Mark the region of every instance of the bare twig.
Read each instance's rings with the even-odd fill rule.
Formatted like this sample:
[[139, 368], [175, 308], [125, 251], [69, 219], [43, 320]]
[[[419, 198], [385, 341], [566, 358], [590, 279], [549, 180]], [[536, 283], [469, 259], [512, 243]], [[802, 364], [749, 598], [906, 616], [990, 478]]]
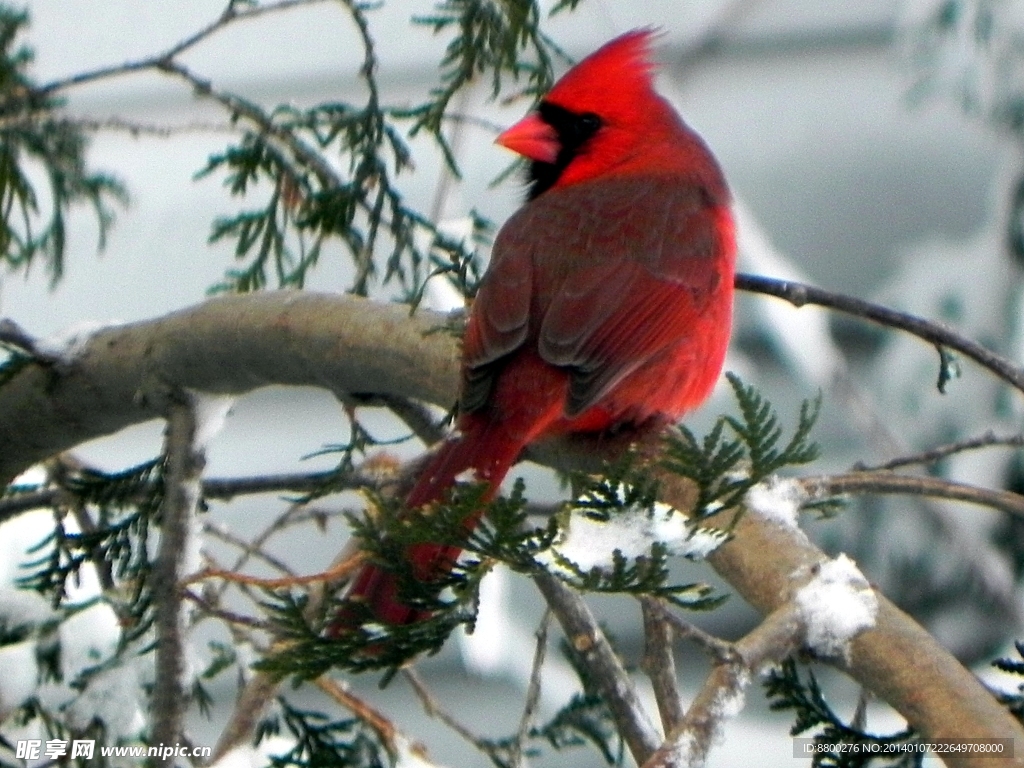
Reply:
[[110, 78], [158, 68], [164, 63], [185, 52], [215, 34], [233, 22], [251, 19], [270, 13], [289, 10], [299, 6], [316, 4], [327, 0], [278, 0], [278, 2], [240, 7], [230, 4], [219, 17], [191, 35], [159, 54], [141, 59], [116, 65], [109, 65], [49, 82], [38, 88], [36, 93], [43, 95], [64, 91], [77, 86]]
[[670, 733], [682, 718], [683, 710], [672, 649], [672, 629], [662, 614], [657, 599], [644, 595], [640, 600], [642, 612], [645, 640], [645, 650], [641, 662], [641, 667], [651, 681], [661, 720], [664, 734]]
[[[134, 138], [145, 136], [164, 138], [185, 134], [213, 133], [236, 134], [239, 128], [227, 122], [192, 122], [177, 124], [165, 124], [143, 123], [116, 116], [111, 116], [104, 118], [93, 118], [61, 114], [57, 116], [49, 110], [43, 110], [10, 115], [0, 118], [0, 132], [7, 130], [35, 126], [43, 130], [69, 128], [92, 132], [113, 131], [128, 133]], [[4, 321], [0, 321], [1, 328]]]
[[669, 625], [678, 637], [692, 641], [702, 649], [711, 659], [716, 664], [732, 662], [735, 651], [733, 644], [715, 637], [671, 611], [662, 601], [648, 599], [647, 610]]
[[410, 684], [414, 692], [428, 715], [438, 720], [479, 751], [490, 756], [497, 756], [492, 745], [475, 734], [444, 708], [432, 693], [419, 675], [414, 666], [410, 665], [402, 668], [402, 674]]
[[637, 764], [641, 765], [655, 752], [661, 741], [655, 725], [641, 703], [631, 679], [601, 630], [595, 618], [581, 596], [552, 575], [545, 572], [534, 576], [534, 580], [562, 627], [569, 641], [594, 677], [594, 681], [612, 713], [619, 731]]
[[868, 471], [891, 470], [907, 466], [931, 464], [953, 455], [972, 450], [989, 447], [998, 447], [1017, 448], [1024, 447], [1024, 434], [1000, 436], [989, 430], [983, 435], [939, 446], [922, 452], [898, 457], [879, 465], [867, 465], [860, 462], [853, 467], [855, 471]]
[[1024, 393], [1024, 370], [1008, 359], [993, 352], [974, 340], [970, 339], [943, 323], [928, 320], [856, 298], [840, 294], [805, 284], [741, 273], [736, 275], [735, 285], [739, 289], [773, 296], [786, 300], [798, 308], [809, 304], [830, 308], [886, 326], [903, 330], [940, 348], [955, 350], [989, 371], [1018, 390]]
[[398, 746], [399, 732], [391, 720], [378, 710], [349, 691], [345, 686], [325, 674], [315, 680], [315, 685], [339, 704], [349, 710], [360, 720], [370, 727], [377, 735], [389, 753], [394, 757], [398, 755]]
[[682, 719], [651, 758], [643, 764], [643, 768], [679, 768], [679, 766], [704, 765], [709, 751], [714, 744], [724, 721], [737, 714], [742, 707], [746, 690], [752, 678], [764, 665], [781, 661], [797, 648], [802, 638], [803, 630], [795, 612], [787, 605], [766, 617], [761, 624], [732, 647], [731, 660], [717, 663]]
[[[184, 649], [181, 581], [198, 497], [198, 479], [204, 463], [203, 456], [195, 448], [196, 420], [190, 400], [181, 394], [180, 400], [171, 406], [166, 429], [165, 452], [167, 459], [166, 483], [159, 548], [152, 570], [153, 597], [157, 640], [155, 682], [152, 696], [153, 730], [151, 737], [153, 744], [173, 744], [180, 741], [187, 701], [183, 687]], [[173, 766], [173, 756], [157, 758], [157, 765]]]
[[[291, 567], [285, 562], [263, 549], [262, 542], [251, 542], [233, 534], [223, 526], [206, 522], [203, 526], [203, 532], [211, 537], [231, 545], [243, 551], [234, 566], [226, 570], [235, 573], [251, 558], [256, 558], [289, 577], [295, 575]], [[207, 577], [213, 572], [210, 568], [203, 572]]]
[[[292, 473], [234, 478], [212, 478], [201, 481], [201, 490], [203, 499], [229, 501], [239, 496], [267, 493], [285, 493], [306, 494], [318, 492], [329, 483], [336, 490], [355, 490], [363, 488], [379, 489], [376, 475], [358, 470], [348, 473], [340, 473], [334, 470], [305, 473]], [[16, 490], [0, 499], [0, 523], [31, 510], [52, 507], [61, 501], [61, 494], [67, 492], [57, 488], [46, 488], [39, 490]], [[148, 489], [143, 488], [139, 495], [140, 500], [144, 498]]]
[[849, 494], [905, 494], [926, 496], [966, 502], [999, 510], [1024, 518], [1024, 496], [1008, 491], [999, 491], [928, 476], [908, 476], [885, 471], [870, 471], [838, 475], [800, 478], [800, 482], [812, 493], [823, 496]]
[[240, 625], [251, 629], [266, 630], [271, 629], [271, 625], [266, 621], [221, 608], [211, 603], [200, 595], [186, 588], [183, 592], [183, 597], [198, 606], [204, 613], [233, 625]]
[[[336, 189], [342, 186], [342, 180], [335, 171], [319, 153], [300, 139], [291, 131], [278, 125], [255, 104], [236, 95], [216, 89], [210, 81], [195, 74], [187, 67], [171, 58], [157, 62], [157, 66], [159, 70], [179, 77], [189, 83], [195, 90], [198, 95], [210, 98], [219, 103], [231, 113], [239, 116], [254, 124], [266, 138], [272, 140], [311, 169], [326, 188]], [[289, 165], [287, 158], [281, 157], [282, 161]]]
[[346, 577], [362, 565], [365, 558], [365, 553], [357, 552], [342, 562], [323, 572], [304, 576], [293, 575], [275, 579], [250, 576], [226, 570], [210, 569], [205, 569], [189, 577], [184, 583], [189, 584], [212, 578], [218, 578], [234, 583], [249, 585], [264, 589], [277, 589], [335, 581]]
[[514, 768], [521, 768], [523, 755], [523, 747], [539, 703], [541, 690], [541, 672], [546, 654], [548, 633], [551, 614], [549, 607], [544, 613], [536, 633], [536, 645], [531, 673], [524, 707], [509, 764]]

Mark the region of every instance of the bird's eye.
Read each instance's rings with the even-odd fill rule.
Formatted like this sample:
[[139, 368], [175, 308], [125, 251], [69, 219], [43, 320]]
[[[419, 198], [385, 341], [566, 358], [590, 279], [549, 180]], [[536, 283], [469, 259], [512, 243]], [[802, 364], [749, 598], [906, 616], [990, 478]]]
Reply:
[[581, 137], [588, 137], [594, 134], [602, 125], [602, 121], [600, 117], [593, 113], [584, 113], [577, 118], [576, 125], [576, 130]]

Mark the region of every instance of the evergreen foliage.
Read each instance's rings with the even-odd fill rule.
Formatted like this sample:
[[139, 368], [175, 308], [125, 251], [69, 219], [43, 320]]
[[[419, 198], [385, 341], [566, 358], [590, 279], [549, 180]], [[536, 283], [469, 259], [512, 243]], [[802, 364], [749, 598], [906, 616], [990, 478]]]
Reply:
[[912, 728], [886, 736], [874, 735], [846, 723], [836, 714], [828, 703], [814, 674], [808, 669], [806, 682], [801, 675], [796, 661], [791, 658], [769, 672], [764, 685], [772, 710], [792, 710], [797, 720], [789, 732], [794, 737], [813, 729], [820, 728], [813, 736], [816, 745], [857, 745], [857, 749], [843, 749], [815, 752], [812, 764], [815, 768], [859, 768], [872, 765], [884, 765], [893, 768], [920, 768], [926, 753], [913, 751], [906, 753], [884, 751], [887, 745], [919, 743], [919, 738]]
[[[54, 284], [63, 276], [66, 239], [66, 216], [73, 206], [84, 204], [92, 208], [98, 225], [100, 249], [114, 218], [112, 204], [127, 202], [127, 192], [113, 176], [89, 170], [86, 160], [88, 141], [83, 131], [73, 123], [54, 117], [64, 102], [32, 80], [28, 73], [33, 57], [32, 49], [18, 41], [29, 21], [28, 13], [9, 4], [0, 4], [0, 212], [0, 260], [13, 270], [28, 270], [37, 257], [42, 258]], [[36, 168], [42, 169], [46, 187], [38, 190]]]
[[700, 516], [709, 516], [736, 507], [749, 489], [788, 466], [805, 464], [815, 460], [819, 452], [817, 445], [808, 440], [820, 410], [822, 395], [801, 405], [797, 426], [791, 438], [782, 446], [783, 429], [771, 405], [753, 386], [744, 384], [734, 373], [726, 373], [727, 378], [740, 408], [740, 417], [725, 415], [719, 418], [706, 436], [699, 440], [685, 424], [679, 427], [679, 436], [670, 437], [666, 464], [673, 471], [694, 481], [700, 491], [694, 508]]
[[124, 643], [142, 635], [152, 623], [151, 587], [149, 579], [152, 564], [149, 551], [150, 523], [158, 522], [157, 515], [163, 496], [163, 459], [155, 459], [120, 472], [106, 473], [86, 468], [65, 474], [59, 483], [72, 506], [80, 506], [83, 514], [75, 516], [78, 530], [71, 530], [64, 514], [58, 515], [52, 532], [30, 551], [39, 556], [24, 566], [32, 572], [19, 580], [22, 586], [45, 594], [56, 607], [64, 602], [69, 581], [78, 579], [82, 568], [88, 564], [96, 568], [102, 585], [117, 612], [125, 630]]
[[257, 744], [270, 735], [286, 734], [295, 739], [295, 745], [286, 754], [270, 757], [270, 764], [276, 768], [388, 768], [394, 765], [378, 735], [358, 719], [332, 720], [321, 712], [298, 709], [284, 697], [279, 697], [277, 701], [280, 710], [278, 714], [261, 722], [256, 738]]

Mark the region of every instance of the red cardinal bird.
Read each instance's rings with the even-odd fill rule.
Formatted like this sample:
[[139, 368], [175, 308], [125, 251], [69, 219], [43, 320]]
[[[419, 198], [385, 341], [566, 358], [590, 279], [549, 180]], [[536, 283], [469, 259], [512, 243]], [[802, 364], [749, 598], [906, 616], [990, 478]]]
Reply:
[[[411, 509], [439, 500], [466, 469], [488, 485], [490, 499], [525, 446], [538, 439], [566, 433], [599, 432], [623, 426], [658, 427], [675, 421], [705, 400], [719, 377], [730, 335], [733, 292], [735, 236], [728, 189], [718, 164], [704, 143], [653, 88], [649, 29], [618, 36], [565, 74], [531, 114], [498, 137], [497, 143], [530, 159], [528, 200], [497, 234], [490, 265], [471, 310], [464, 338], [459, 427], [423, 470], [406, 501]], [[369, 564], [356, 575], [348, 599], [363, 602], [379, 621], [398, 626], [422, 619], [425, 613], [400, 601], [395, 575]], [[407, 556], [417, 577], [427, 582], [445, 573], [459, 554], [459, 549], [425, 543], [410, 547]]]

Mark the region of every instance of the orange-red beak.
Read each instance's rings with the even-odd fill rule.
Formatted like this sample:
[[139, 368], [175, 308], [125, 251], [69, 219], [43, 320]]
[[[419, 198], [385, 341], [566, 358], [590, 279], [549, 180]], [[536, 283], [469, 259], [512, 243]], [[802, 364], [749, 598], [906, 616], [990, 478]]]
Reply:
[[536, 113], [532, 113], [496, 137], [495, 143], [513, 151], [529, 159], [547, 163], [554, 163], [560, 150], [560, 145], [557, 132]]

